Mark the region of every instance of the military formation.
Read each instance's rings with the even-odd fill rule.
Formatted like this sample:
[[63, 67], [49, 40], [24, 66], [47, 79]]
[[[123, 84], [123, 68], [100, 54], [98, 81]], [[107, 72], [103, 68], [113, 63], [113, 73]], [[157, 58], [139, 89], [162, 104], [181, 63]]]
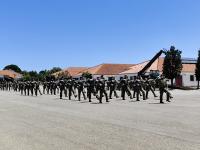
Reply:
[[118, 81], [113, 77], [109, 78], [109, 80], [106, 80], [103, 75], [95, 79], [91, 77], [91, 78], [86, 79], [82, 77], [76, 80], [71, 77], [67, 78], [53, 79], [49, 81], [33, 81], [35, 80], [27, 81], [12, 81], [14, 82], [3, 80], [0, 81], [0, 90], [6, 91], [10, 91], [12, 90], [16, 92], [20, 92], [23, 96], [36, 96], [45, 94], [52, 95], [59, 95], [59, 99], [64, 99], [68, 98], [69, 100], [76, 99], [80, 101], [83, 99], [92, 102], [92, 99], [96, 98], [101, 104], [103, 99], [108, 103], [114, 96], [116, 99], [120, 98], [125, 101], [128, 96], [130, 100], [131, 99], [136, 99], [136, 101], [145, 100], [149, 99], [149, 93], [151, 92], [155, 98], [157, 96], [155, 90], [159, 88], [160, 99], [160, 103], [164, 103], [163, 101], [164, 93], [166, 96], [166, 101], [169, 102], [173, 98], [167, 87], [167, 80], [162, 76], [157, 77], [159, 78], [154, 79], [137, 77], [137, 78], [130, 80], [126, 75]]

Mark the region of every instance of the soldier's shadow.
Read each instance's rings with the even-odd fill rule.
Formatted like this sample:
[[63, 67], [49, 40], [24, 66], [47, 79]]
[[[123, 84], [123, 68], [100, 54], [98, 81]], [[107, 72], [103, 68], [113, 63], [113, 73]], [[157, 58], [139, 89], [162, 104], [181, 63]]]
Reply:
[[169, 104], [167, 103], [163, 103], [157, 102], [155, 103], [148, 103], [151, 104], [158, 104], [162, 105], [165, 104]]
[[65, 99], [55, 98], [52, 100], [63, 100]]
[[89, 101], [80, 101], [80, 103], [89, 103]]
[[92, 104], [97, 104], [101, 105], [106, 104], [110, 104], [108, 103], [104, 103], [94, 102], [89, 103]]
[[136, 102], [141, 102], [136, 100], [132, 100], [128, 102], [131, 102], [129, 103]]

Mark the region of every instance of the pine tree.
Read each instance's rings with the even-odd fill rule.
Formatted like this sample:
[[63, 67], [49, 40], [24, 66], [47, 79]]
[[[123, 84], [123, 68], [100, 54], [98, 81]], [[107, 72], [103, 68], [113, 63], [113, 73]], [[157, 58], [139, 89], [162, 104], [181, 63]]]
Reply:
[[182, 65], [181, 54], [183, 52], [177, 49], [173, 46], [172, 47], [171, 45], [170, 50], [168, 50], [164, 51], [165, 55], [163, 66], [163, 75], [167, 78], [171, 80], [171, 85], [173, 88], [173, 80], [181, 74], [182, 69]]
[[195, 73], [197, 81], [198, 81], [197, 89], [199, 89], [200, 73], [200, 49], [198, 52], [198, 56], [197, 60]]

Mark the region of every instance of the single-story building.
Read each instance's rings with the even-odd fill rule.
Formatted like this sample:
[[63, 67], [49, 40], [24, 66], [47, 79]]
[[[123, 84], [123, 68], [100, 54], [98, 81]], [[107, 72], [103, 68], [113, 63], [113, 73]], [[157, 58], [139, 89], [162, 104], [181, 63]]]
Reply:
[[62, 70], [63, 71], [58, 71], [58, 72], [51, 74], [56, 77], [65, 76], [65, 75], [68, 76], [76, 77], [77, 75], [87, 69], [87, 67], [71, 67], [67, 68]]
[[129, 69], [129, 68], [134, 65], [132, 64], [109, 64], [103, 63], [105, 64], [96, 65], [98, 66], [91, 67], [83, 71], [76, 76], [74, 77], [79, 78], [82, 74], [83, 72], [87, 72], [91, 74], [92, 74], [93, 78], [96, 78], [102, 76], [100, 75], [104, 75], [105, 78], [108, 79], [111, 77], [116, 77], [114, 78], [118, 80], [120, 79], [119, 77], [119, 73]]
[[23, 75], [12, 70], [0, 70], [0, 77], [2, 77], [2, 78], [6, 76], [7, 77], [9, 77], [17, 80], [22, 78], [23, 76]]
[[[182, 60], [183, 68], [181, 74], [181, 76], [177, 78], [174, 82], [177, 86], [185, 86], [183, 87], [192, 86], [197, 86], [197, 83], [195, 75], [196, 61], [195, 59], [183, 58]], [[130, 78], [136, 78], [138, 74], [138, 72], [142, 70], [144, 67], [150, 61], [146, 61], [141, 63], [140, 63], [131, 67], [130, 68], [130, 69], [120, 73], [120, 74], [122, 78], [125, 74], [126, 75]], [[159, 57], [148, 69], [146, 72], [147, 75], [151, 73], [152, 72], [156, 72], [162, 75], [163, 69], [164, 58], [163, 57]]]

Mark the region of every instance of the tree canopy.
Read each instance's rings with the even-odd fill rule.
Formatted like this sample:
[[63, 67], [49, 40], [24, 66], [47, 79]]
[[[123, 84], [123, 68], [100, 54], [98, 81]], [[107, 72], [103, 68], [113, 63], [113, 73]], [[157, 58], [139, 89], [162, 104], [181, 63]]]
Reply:
[[195, 72], [196, 78], [198, 82], [197, 88], [199, 89], [200, 73], [200, 49], [198, 52], [198, 56], [196, 66]]
[[18, 73], [21, 73], [22, 72], [19, 66], [13, 64], [5, 66], [3, 70], [12, 70]]
[[166, 78], [171, 79], [171, 86], [173, 86], [173, 79], [174, 79], [180, 75], [182, 70], [182, 61], [181, 57], [182, 51], [181, 51], [177, 49], [173, 46], [172, 47], [171, 45], [170, 50], [166, 50], [164, 51], [165, 55], [163, 66], [163, 74]]

